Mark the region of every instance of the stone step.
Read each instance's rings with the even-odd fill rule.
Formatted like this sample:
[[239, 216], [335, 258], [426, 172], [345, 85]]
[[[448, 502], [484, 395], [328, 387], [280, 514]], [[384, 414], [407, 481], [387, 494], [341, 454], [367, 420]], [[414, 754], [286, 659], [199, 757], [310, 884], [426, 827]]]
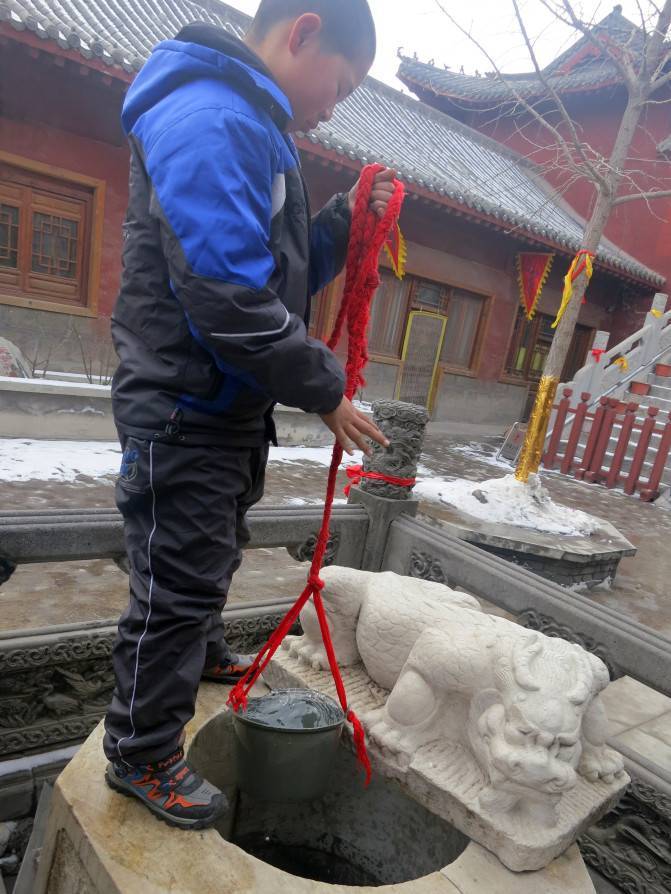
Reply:
[[[604, 457], [603, 466], [607, 468], [613, 461], [617, 444], [617, 438], [612, 438], [609, 444]], [[635, 445], [628, 449], [622, 462], [621, 473], [627, 473], [630, 469], [633, 461], [635, 449]], [[643, 481], [648, 480], [654, 464], [654, 457], [648, 456], [642, 465], [641, 476]], [[667, 462], [662, 480], [662, 484], [671, 485], [671, 455]], [[586, 440], [580, 440], [578, 450], [578, 456], [580, 456], [586, 445]]]
[[[644, 482], [648, 481], [652, 472], [653, 462], [647, 461], [643, 463], [640, 475], [640, 479]], [[626, 457], [623, 461], [620, 472], [622, 474], [626, 474], [630, 471], [633, 459], [632, 457]], [[671, 484], [671, 468], [667, 465], [661, 483], [667, 485]], [[605, 455], [603, 466], [608, 467], [612, 461], [615, 453], [608, 450]]]
[[658, 387], [665, 388], [671, 393], [671, 378], [662, 376], [654, 375], [654, 366], [651, 371], [648, 375], [646, 381], [650, 384]]
[[[633, 435], [630, 439], [627, 451], [634, 452], [638, 443], [641, 434], [640, 430], [634, 430]], [[620, 424], [614, 425], [610, 440], [611, 444], [616, 445], [619, 439], [622, 428]], [[650, 448], [655, 449], [659, 444], [662, 436], [659, 431], [653, 431], [650, 442]], [[586, 447], [589, 437], [589, 433], [584, 433], [579, 440], [579, 446]]]
[[666, 401], [671, 401], [671, 388], [655, 384], [651, 384], [650, 394], [646, 396], [652, 404], [657, 402], [652, 398], [657, 398]]
[[649, 397], [645, 399], [649, 402], [644, 404], [640, 404], [636, 416], [643, 419], [647, 417], [647, 411], [650, 406], [654, 406], [659, 410], [658, 417], [665, 422], [668, 420], [668, 415], [671, 411], [671, 400], [664, 400], [660, 398], [651, 398]]
[[660, 413], [668, 413], [671, 409], [671, 393], [668, 397], [660, 394], [654, 395], [652, 388], [648, 395], [635, 395], [628, 392], [623, 395], [619, 398], [624, 404], [637, 403], [639, 408], [637, 412], [646, 414], [649, 406], [656, 406], [660, 411]]

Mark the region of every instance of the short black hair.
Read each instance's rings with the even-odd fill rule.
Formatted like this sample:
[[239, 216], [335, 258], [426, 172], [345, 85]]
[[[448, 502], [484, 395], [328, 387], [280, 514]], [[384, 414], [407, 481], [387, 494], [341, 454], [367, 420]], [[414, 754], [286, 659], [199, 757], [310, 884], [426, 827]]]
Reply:
[[323, 24], [322, 41], [325, 48], [338, 53], [352, 61], [364, 60], [372, 62], [376, 53], [376, 31], [374, 21], [367, 0], [262, 0], [248, 33], [252, 40], [262, 40], [274, 25], [289, 19], [295, 19], [306, 13], [314, 13], [320, 16]]

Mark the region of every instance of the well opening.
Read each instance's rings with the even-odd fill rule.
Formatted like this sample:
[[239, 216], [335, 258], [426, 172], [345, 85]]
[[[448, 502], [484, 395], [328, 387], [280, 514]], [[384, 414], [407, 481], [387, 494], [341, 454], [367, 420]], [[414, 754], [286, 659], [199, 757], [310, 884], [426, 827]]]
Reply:
[[330, 785], [324, 797], [314, 801], [294, 803], [261, 802], [237, 790], [233, 765], [233, 728], [230, 714], [220, 714], [200, 730], [189, 751], [189, 764], [213, 783], [225, 790], [234, 807], [218, 828], [222, 836], [257, 858], [293, 875], [330, 884], [376, 886], [404, 883], [429, 875], [454, 861], [467, 847], [469, 839], [449, 824], [406, 795], [395, 781], [375, 776], [368, 790], [363, 787], [360, 768], [351, 752], [344, 745], [339, 748]]

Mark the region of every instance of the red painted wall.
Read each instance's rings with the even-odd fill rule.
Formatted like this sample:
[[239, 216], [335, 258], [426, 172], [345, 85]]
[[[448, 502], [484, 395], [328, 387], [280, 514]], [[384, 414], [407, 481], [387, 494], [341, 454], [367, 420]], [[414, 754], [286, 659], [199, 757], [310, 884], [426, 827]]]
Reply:
[[[476, 377], [488, 381], [505, 380], [505, 368], [510, 340], [519, 305], [519, 298], [515, 260], [516, 252], [530, 248], [512, 238], [456, 217], [423, 202], [407, 199], [402, 213], [401, 228], [408, 242], [407, 273], [489, 295], [490, 301]], [[594, 329], [611, 329], [614, 309], [621, 305], [623, 285], [617, 280], [597, 273], [590, 288], [589, 301], [581, 310], [579, 322]], [[322, 166], [319, 161], [304, 160], [304, 169], [315, 208], [319, 207], [335, 192], [347, 189], [355, 182], [352, 172], [345, 170], [339, 173]], [[556, 312], [561, 300], [563, 270], [558, 264], [546, 284], [539, 309], [550, 314]]]
[[120, 84], [107, 85], [95, 72], [83, 77], [75, 66], [58, 67], [46, 53], [34, 59], [22, 45], [10, 43], [0, 48], [0, 149], [21, 157], [99, 179], [106, 182], [100, 288], [98, 308], [101, 315], [110, 315], [118, 291], [119, 283], [123, 219], [127, 204], [128, 152], [119, 123], [122, 89]]

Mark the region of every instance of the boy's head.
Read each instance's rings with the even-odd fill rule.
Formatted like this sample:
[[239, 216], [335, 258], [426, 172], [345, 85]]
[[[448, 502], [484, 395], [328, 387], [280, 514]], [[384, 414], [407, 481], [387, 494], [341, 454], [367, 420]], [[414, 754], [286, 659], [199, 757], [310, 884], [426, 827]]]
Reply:
[[309, 130], [331, 117], [334, 106], [359, 86], [374, 60], [376, 49], [376, 31], [367, 0], [262, 0], [245, 41], [264, 61], [291, 103], [294, 115], [292, 125], [293, 130]]

